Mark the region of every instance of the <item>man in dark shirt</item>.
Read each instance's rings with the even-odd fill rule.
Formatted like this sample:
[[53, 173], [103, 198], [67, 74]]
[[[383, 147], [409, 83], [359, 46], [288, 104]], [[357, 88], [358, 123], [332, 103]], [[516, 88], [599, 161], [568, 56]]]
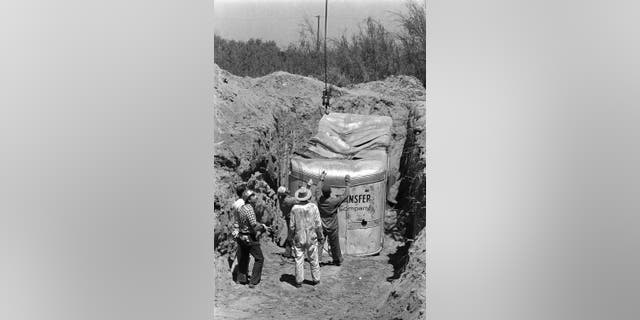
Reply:
[[[290, 224], [290, 215], [292, 207], [298, 202], [294, 197], [290, 196], [288, 190], [284, 186], [280, 186], [277, 191], [278, 197], [279, 207], [281, 211], [286, 222], [287, 228]], [[282, 257], [289, 258], [293, 258], [291, 251], [291, 236], [289, 231], [287, 230], [287, 237], [285, 241], [285, 251]]]
[[[316, 196], [318, 200], [317, 204], [323, 224], [323, 232], [326, 240], [328, 238], [329, 244], [331, 248], [331, 253], [334, 265], [339, 266], [341, 265], [343, 260], [340, 248], [338, 222], [337, 214], [339, 206], [349, 197], [350, 189], [350, 175], [345, 175], [346, 190], [344, 194], [340, 196], [332, 195], [330, 186], [324, 184], [324, 180], [326, 176], [326, 172], [323, 171], [316, 189]], [[324, 246], [324, 240], [319, 245], [319, 254], [320, 260], [322, 255], [322, 249]]]

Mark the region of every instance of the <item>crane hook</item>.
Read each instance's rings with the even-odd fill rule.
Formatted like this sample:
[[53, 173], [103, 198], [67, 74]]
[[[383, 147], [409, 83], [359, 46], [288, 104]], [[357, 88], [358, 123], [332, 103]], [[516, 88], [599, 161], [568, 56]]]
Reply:
[[326, 87], [323, 91], [322, 96], [322, 104], [325, 108], [325, 114], [329, 114], [330, 102], [330, 89], [326, 89]]

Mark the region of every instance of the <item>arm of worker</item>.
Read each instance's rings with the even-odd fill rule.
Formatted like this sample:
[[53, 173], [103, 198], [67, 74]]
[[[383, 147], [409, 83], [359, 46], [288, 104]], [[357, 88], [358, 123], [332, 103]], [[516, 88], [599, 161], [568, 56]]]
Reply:
[[257, 235], [261, 235], [259, 234], [264, 231], [265, 233], [268, 229], [269, 228], [265, 225], [257, 222], [254, 211], [253, 210], [250, 206], [246, 206], [242, 208], [247, 211], [246, 212], [249, 222], [254, 231]]
[[294, 197], [290, 196], [286, 196], [283, 201], [285, 206], [291, 207], [296, 204], [297, 204], [297, 200]]
[[325, 171], [322, 171], [319, 181], [314, 191], [314, 196], [317, 201], [318, 198], [319, 200], [322, 195], [322, 190], [326, 176], [327, 175]]
[[349, 197], [350, 193], [350, 176], [346, 174], [345, 179], [346, 189], [344, 194], [338, 198], [338, 204], [340, 204], [345, 201]]
[[231, 227], [232, 233], [233, 238], [237, 238], [239, 234], [239, 224], [237, 223], [233, 223]]

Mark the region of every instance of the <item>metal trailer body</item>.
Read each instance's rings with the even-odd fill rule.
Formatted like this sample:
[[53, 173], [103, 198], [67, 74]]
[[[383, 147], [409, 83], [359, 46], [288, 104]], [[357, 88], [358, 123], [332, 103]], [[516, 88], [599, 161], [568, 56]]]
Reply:
[[323, 117], [320, 122], [318, 132], [310, 141], [311, 146], [307, 148], [317, 157], [293, 157], [290, 162], [289, 189], [294, 191], [311, 179], [317, 182], [322, 171], [326, 171], [325, 185], [329, 185], [335, 195], [343, 195], [346, 189], [344, 178], [347, 174], [351, 176], [350, 196], [338, 209], [339, 240], [342, 252], [347, 255], [364, 256], [377, 254], [382, 250], [384, 237], [384, 217], [386, 209], [388, 164], [387, 148], [390, 141], [391, 118], [383, 116], [359, 115], [332, 113]]

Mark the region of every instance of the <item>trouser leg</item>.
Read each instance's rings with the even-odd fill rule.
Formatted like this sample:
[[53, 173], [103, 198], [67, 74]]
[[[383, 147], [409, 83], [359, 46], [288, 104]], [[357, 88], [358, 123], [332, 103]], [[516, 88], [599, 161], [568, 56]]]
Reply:
[[325, 240], [321, 241], [318, 241], [318, 244], [316, 245], [317, 249], [317, 255], [319, 260], [322, 260], [323, 253], [323, 249], [325, 241]]
[[256, 244], [252, 244], [250, 247], [250, 253], [254, 258], [254, 262], [252, 271], [251, 284], [257, 284], [260, 282], [264, 259], [259, 242]]
[[248, 248], [243, 244], [239, 244], [238, 247], [238, 276], [237, 278], [239, 283], [246, 283], [247, 281], [247, 272], [249, 260], [249, 255]]
[[229, 262], [233, 280], [237, 282], [238, 280], [238, 273], [239, 253], [239, 245], [236, 240], [234, 249], [233, 250], [230, 254]]
[[337, 228], [335, 229], [329, 230], [328, 238], [331, 249], [332, 258], [334, 263], [341, 263], [343, 259], [342, 258], [339, 241], [339, 233]]
[[310, 262], [310, 267], [312, 280], [315, 281], [320, 281], [320, 268], [318, 254], [318, 245], [316, 244], [311, 244], [306, 251], [307, 252], [307, 256]]
[[292, 250], [293, 254], [295, 258], [295, 274], [296, 282], [298, 283], [302, 283], [304, 279], [304, 258], [303, 249], [299, 247], [293, 245]]
[[292, 251], [292, 240], [291, 242], [292, 237], [292, 233], [289, 227], [290, 220], [288, 219], [286, 219], [287, 229], [287, 236], [285, 242], [285, 252], [284, 256], [287, 257], [292, 257], [293, 255], [291, 251]]
[[[320, 242], [319, 240], [318, 245], [318, 257], [319, 261], [322, 261], [322, 257], [323, 257], [325, 243], [327, 242], [328, 236], [330, 234], [330, 230], [326, 228], [323, 227], [323, 233], [324, 237], [323, 241]], [[329, 244], [331, 244], [330, 241]]]

